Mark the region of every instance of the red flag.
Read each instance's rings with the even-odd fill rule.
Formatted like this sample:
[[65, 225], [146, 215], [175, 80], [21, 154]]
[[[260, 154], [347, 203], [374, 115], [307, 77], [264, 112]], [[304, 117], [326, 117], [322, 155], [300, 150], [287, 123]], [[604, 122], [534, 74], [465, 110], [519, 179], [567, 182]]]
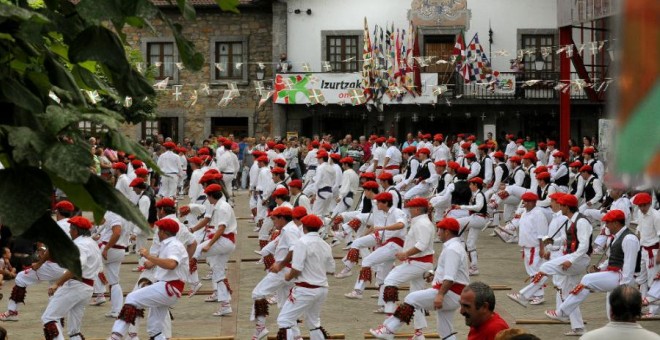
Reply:
[[415, 89], [414, 91], [417, 95], [421, 95], [422, 91], [421, 76], [421, 71], [419, 61], [415, 58], [420, 56], [418, 37], [417, 30], [415, 26], [411, 33], [414, 39], [413, 49], [412, 53], [414, 58], [413, 57], [414, 62], [413, 67], [413, 77]]
[[462, 33], [459, 33], [456, 38], [454, 49], [452, 55], [455, 63], [454, 65], [457, 72], [460, 72], [462, 65], [466, 58], [465, 45], [463, 35]]

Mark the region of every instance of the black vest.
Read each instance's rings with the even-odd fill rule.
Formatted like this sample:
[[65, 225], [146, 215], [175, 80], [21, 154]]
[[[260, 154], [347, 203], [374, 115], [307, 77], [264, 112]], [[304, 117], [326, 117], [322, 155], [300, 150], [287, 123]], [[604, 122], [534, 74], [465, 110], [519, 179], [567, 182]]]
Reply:
[[489, 157], [490, 156], [485, 156], [480, 162], [479, 161], [481, 168], [479, 172], [478, 177], [479, 177], [485, 180], [485, 172], [486, 166], [485, 162]]
[[[595, 168], [595, 164], [599, 162], [598, 161], [597, 159], [592, 159], [588, 164], [593, 168], [591, 169]], [[598, 178], [597, 174], [595, 173], [593, 173], [593, 176], [597, 178]]]
[[583, 192], [583, 196], [586, 201], [590, 201], [594, 198], [596, 194], [594, 189], [593, 186], [593, 182], [595, 178], [596, 177], [591, 177], [585, 184]]
[[472, 194], [467, 181], [463, 180], [460, 180], [454, 183], [454, 189], [452, 193], [451, 204], [461, 205], [465, 205], [469, 203], [472, 196]]
[[509, 170], [505, 163], [501, 163], [498, 165], [502, 170], [502, 176], [500, 179], [500, 183], [504, 183], [505, 181], [509, 176]]
[[569, 178], [569, 174], [570, 172], [566, 163], [565, 162], [561, 164], [560, 165], [561, 168], [562, 166], [567, 168], [567, 174], [555, 180], [555, 184], [556, 184], [559, 186], [568, 186]]
[[[411, 175], [412, 174], [411, 161], [415, 158], [411, 157], [410, 158], [408, 161], [407, 171], [406, 172], [405, 179], [408, 179]], [[420, 164], [418, 164], [418, 168], [417, 171], [419, 171]]]
[[446, 185], [445, 180], [445, 176], [447, 173], [445, 170], [439, 177], [438, 184], [436, 188], [436, 193], [442, 192], [445, 188]]
[[362, 201], [362, 208], [361, 213], [370, 213], [372, 210], [372, 200], [367, 198], [366, 195], [365, 196], [363, 192]]
[[475, 205], [476, 203], [476, 199], [477, 195], [481, 195], [484, 203], [481, 209], [475, 213], [487, 215], [488, 209], [487, 200], [486, 202], [485, 196], [481, 190], [480, 189], [477, 193], [470, 198], [470, 205]]
[[571, 184], [569, 190], [570, 188], [570, 194], [576, 195], [575, 194], [577, 191], [577, 187], [579, 179], [577, 178], [575, 178]]
[[547, 198], [548, 190], [550, 186], [550, 184], [546, 185], [545, 189], [543, 189], [539, 186], [537, 186], [537, 194], [539, 198], [539, 200], [544, 200]]
[[[627, 235], [632, 233], [625, 225], [623, 231], [617, 240], [612, 243], [610, 247], [610, 251], [608, 261], [608, 267], [614, 267], [622, 269], [624, 264], [624, 259], [625, 255], [623, 250], [622, 245], [624, 239]], [[635, 268], [635, 272], [638, 272], [640, 269], [640, 262], [641, 258], [640, 254], [641, 249], [637, 252]]]
[[[577, 222], [581, 219], [586, 219], [584, 216], [578, 213], [578, 217], [576, 218], [575, 223], [567, 224], [565, 228], [566, 240], [566, 245], [564, 250], [564, 254], [569, 254], [575, 252], [578, 248], [580, 243], [577, 234]], [[589, 240], [589, 247], [586, 255], [591, 255], [593, 251], [592, 245], [592, 241], [593, 235], [590, 235]]]
[[424, 180], [430, 177], [430, 171], [427, 165], [431, 162], [430, 159], [428, 159], [418, 165], [418, 169], [416, 177], [417, 179]]

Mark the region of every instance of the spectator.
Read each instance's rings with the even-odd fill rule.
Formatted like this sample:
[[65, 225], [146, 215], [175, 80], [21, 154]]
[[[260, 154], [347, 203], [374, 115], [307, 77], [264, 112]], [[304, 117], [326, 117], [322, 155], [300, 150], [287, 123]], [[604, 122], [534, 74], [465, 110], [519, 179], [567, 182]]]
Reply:
[[12, 279], [16, 277], [16, 268], [12, 266], [10, 262], [12, 255], [10, 249], [6, 247], [2, 247], [2, 256], [0, 259], [0, 275], [5, 279]]
[[530, 136], [528, 134], [525, 139], [523, 143], [524, 147], [529, 151], [533, 149], [536, 149], [536, 142], [532, 140]]
[[466, 325], [470, 327], [468, 335], [468, 340], [494, 340], [496, 335], [502, 330], [510, 328], [505, 320], [500, 317], [498, 313], [494, 312], [495, 304], [495, 296], [491, 287], [484, 283], [480, 282], [472, 282], [462, 292], [460, 298], [460, 312], [465, 318]]
[[495, 340], [509, 340], [513, 337], [518, 335], [525, 334], [525, 330], [518, 328], [511, 328], [509, 329], [505, 329], [501, 331], [495, 336]]
[[528, 333], [522, 333], [524, 334], [520, 334], [512, 336], [513, 337], [508, 338], [508, 340], [540, 340], [540, 338], [532, 334]]
[[610, 312], [609, 316], [611, 321], [603, 327], [586, 333], [580, 338], [586, 340], [635, 339], [637, 340], [660, 339], [660, 335], [645, 329], [635, 321], [641, 316], [642, 302], [641, 294], [637, 288], [627, 285], [620, 285], [611, 292], [609, 296]]
[[285, 53], [281, 53], [279, 63], [278, 63], [276, 68], [278, 73], [285, 73], [289, 72], [292, 68], [292, 64], [291, 63], [287, 58], [287, 54]]

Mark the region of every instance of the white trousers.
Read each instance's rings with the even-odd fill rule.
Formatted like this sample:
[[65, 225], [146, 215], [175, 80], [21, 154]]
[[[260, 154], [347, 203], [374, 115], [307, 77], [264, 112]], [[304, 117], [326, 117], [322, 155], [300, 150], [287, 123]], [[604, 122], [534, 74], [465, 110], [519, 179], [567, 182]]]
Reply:
[[[123, 303], [123, 292], [120, 283], [119, 275], [122, 262], [126, 254], [125, 250], [110, 248], [107, 253], [107, 259], [103, 260], [104, 269], [103, 270], [105, 276], [110, 287], [111, 313], [119, 313]], [[105, 286], [98, 277], [94, 279], [94, 293], [101, 294], [105, 292]], [[105, 246], [100, 249], [103, 251]]]
[[55, 322], [59, 331], [59, 336], [55, 339], [60, 340], [65, 340], [60, 323], [60, 319], [67, 317], [68, 335], [72, 335], [80, 333], [84, 311], [93, 293], [93, 288], [86, 284], [76, 280], [71, 279], [64, 283], [55, 293], [50, 299], [46, 308], [41, 318], [44, 325], [50, 322]]
[[[522, 247], [523, 251], [523, 259], [525, 270], [527, 275], [531, 277], [538, 273], [543, 259], [540, 258], [540, 250], [538, 246], [535, 247]], [[533, 296], [541, 298], [544, 296], [544, 289], [540, 289], [534, 292]]]
[[620, 272], [608, 271], [602, 271], [604, 272], [599, 272], [587, 274], [583, 277], [580, 283], [585, 288], [576, 294], [569, 294], [557, 311], [557, 313], [565, 316], [571, 314], [588, 296], [592, 292], [607, 292], [606, 301], [606, 315], [609, 317], [610, 308], [609, 303], [609, 292], [613, 291], [620, 283], [622, 276]]
[[478, 264], [477, 251], [477, 243], [478, 237], [482, 230], [486, 225], [487, 221], [485, 217], [475, 214], [464, 217], [458, 218], [461, 229], [468, 228], [463, 231], [461, 238], [465, 240], [466, 246], [470, 261], [470, 267], [476, 269]]
[[306, 327], [310, 330], [310, 340], [324, 340], [322, 333], [317, 328], [321, 326], [321, 322], [320, 317], [321, 309], [327, 297], [328, 291], [328, 287], [312, 288], [306, 288], [296, 286], [290, 290], [290, 295], [281, 309], [277, 319], [278, 328], [287, 328], [287, 340], [294, 340], [294, 335], [291, 328], [297, 325], [297, 319], [303, 314]]
[[228, 203], [231, 198], [232, 200], [233, 192], [233, 183], [232, 183], [236, 175], [232, 174], [223, 174], [223, 185], [229, 197], [226, 198]]
[[[423, 290], [426, 284], [423, 275], [425, 272], [433, 269], [433, 263], [429, 263], [417, 261], [406, 261], [395, 267], [387, 276], [384, 281], [384, 286], [394, 286], [398, 287], [410, 281], [410, 295], [414, 292]], [[416, 309], [414, 315], [414, 329], [421, 329], [427, 327], [427, 326], [423, 309]], [[394, 313], [396, 306], [396, 302], [385, 302], [385, 313], [389, 314]]]
[[431, 185], [427, 183], [420, 183], [405, 192], [403, 199], [404, 198], [405, 200], [409, 200], [416, 197], [427, 197], [430, 193], [431, 189]]
[[194, 254], [193, 257], [197, 259], [206, 258], [208, 263], [210, 263], [212, 272], [212, 279], [216, 286], [216, 293], [218, 301], [227, 302], [231, 301], [231, 295], [223, 281], [226, 277], [226, 266], [231, 254], [235, 249], [235, 244], [225, 237], [220, 237], [210, 248], [207, 252], [202, 252], [202, 248], [206, 246], [210, 241], [210, 239], [198, 245]]
[[[293, 283], [284, 279], [286, 272], [287, 274], [290, 270], [286, 268], [277, 273], [268, 272], [264, 278], [259, 282], [252, 292], [252, 299], [255, 300], [263, 299], [267, 298], [276, 292], [278, 306], [281, 307], [287, 299], [289, 291], [294, 287]], [[250, 321], [255, 321], [254, 306], [253, 304]]]
[[[436, 309], [437, 331], [440, 337], [447, 340], [456, 340], [455, 336], [447, 337], [454, 331], [453, 326], [453, 321], [455, 313], [460, 307], [459, 301], [460, 295], [450, 291], [444, 297], [442, 309]], [[415, 307], [415, 329], [426, 328], [426, 321], [423, 317], [424, 323], [424, 327], [418, 327], [416, 314], [420, 310], [425, 310], [430, 311], [434, 310], [434, 300], [438, 290], [431, 288], [409, 293], [405, 298], [404, 302]], [[402, 322], [394, 316], [390, 316], [383, 323], [390, 332], [396, 332], [402, 326]]]
[[[63, 268], [53, 262], [47, 261], [38, 270], [28, 269], [24, 270], [18, 273], [15, 279], [15, 286], [26, 288], [42, 281], [54, 281], [60, 278], [64, 272]], [[19, 311], [18, 306], [15, 301], [8, 299], [8, 310], [13, 311]]]
[[176, 192], [178, 181], [178, 174], [163, 174], [161, 177], [160, 187], [159, 190], [158, 195], [162, 197], [176, 197]]
[[[402, 247], [395, 243], [391, 242], [377, 248], [362, 260], [362, 267], [364, 268], [368, 267], [374, 269], [374, 267], [378, 266], [378, 275], [381, 275], [385, 280], [388, 275], [396, 259], [395, 254], [401, 251]], [[365, 282], [358, 277], [354, 289], [362, 291], [364, 290]]]
[[[166, 282], [160, 281], [153, 284], [129, 293], [126, 298], [126, 303], [136, 307], [138, 309], [149, 308], [150, 310], [147, 322], [147, 334], [157, 340], [165, 340], [165, 318], [168, 317], [169, 307], [174, 305], [178, 300], [177, 294], [169, 294], [166, 288]], [[123, 320], [117, 319], [112, 328], [112, 332], [125, 336], [128, 330], [129, 324]]]

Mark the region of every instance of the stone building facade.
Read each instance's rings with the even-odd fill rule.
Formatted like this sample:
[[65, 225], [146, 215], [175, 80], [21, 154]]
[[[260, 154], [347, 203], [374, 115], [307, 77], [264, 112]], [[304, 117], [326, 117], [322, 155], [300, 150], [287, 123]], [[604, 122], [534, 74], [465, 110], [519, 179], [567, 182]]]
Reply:
[[[143, 123], [138, 126], [127, 126], [124, 130], [129, 136], [140, 139], [159, 133], [179, 141], [186, 137], [191, 138], [199, 145], [203, 139], [212, 134], [247, 136], [271, 133], [273, 122], [273, 105], [270, 101], [258, 108], [259, 99], [252, 81], [257, 80], [258, 62], [266, 62], [264, 79], [273, 79], [272, 61], [280, 51], [273, 52], [272, 21], [272, 5], [268, 2], [241, 0], [240, 14], [221, 11], [212, 1], [193, 1], [197, 14], [195, 21], [185, 21], [177, 9], [163, 5], [162, 9], [173, 21], [182, 25], [182, 34], [194, 43], [196, 50], [204, 55], [205, 62], [201, 70], [196, 72], [181, 68], [180, 60], [172, 32], [163, 21], [155, 20], [151, 22], [156, 30], [142, 29], [130, 29], [126, 32], [128, 44], [141, 52], [146, 64], [156, 69], [157, 82], [169, 75], [168, 85], [164, 88], [157, 88], [157, 120]], [[236, 83], [240, 96], [232, 100], [227, 106], [221, 107], [219, 103], [229, 83]], [[197, 91], [197, 99], [193, 106], [193, 92]], [[236, 68], [236, 62], [243, 64]], [[181, 92], [179, 97], [174, 92]]]

